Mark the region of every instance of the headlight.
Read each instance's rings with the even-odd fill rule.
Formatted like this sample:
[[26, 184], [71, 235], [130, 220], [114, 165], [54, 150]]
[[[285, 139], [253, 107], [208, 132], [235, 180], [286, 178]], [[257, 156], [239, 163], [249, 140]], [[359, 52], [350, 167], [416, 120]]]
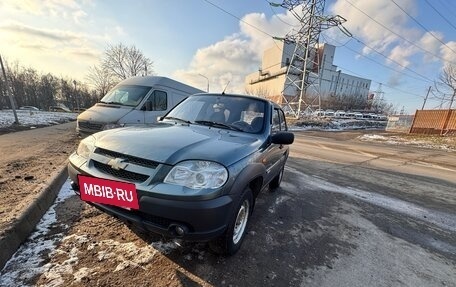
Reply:
[[165, 183], [167, 183], [184, 186], [193, 189], [216, 189], [224, 185], [228, 178], [228, 173], [225, 167], [217, 163], [208, 161], [195, 161], [185, 161], [180, 163], [173, 167], [164, 180]]
[[102, 129], [105, 130], [107, 130], [117, 128], [122, 127], [125, 125], [123, 124], [112, 123], [104, 125]]
[[91, 136], [89, 136], [87, 137], [81, 141], [76, 152], [78, 155], [87, 159], [92, 151], [95, 149], [95, 137]]

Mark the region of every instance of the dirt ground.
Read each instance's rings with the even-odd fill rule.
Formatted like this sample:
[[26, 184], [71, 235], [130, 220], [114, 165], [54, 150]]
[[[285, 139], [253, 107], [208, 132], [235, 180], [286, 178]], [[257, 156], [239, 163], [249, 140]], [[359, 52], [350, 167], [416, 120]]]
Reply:
[[70, 123], [24, 131], [11, 132], [11, 130], [5, 131], [0, 131], [0, 236], [40, 192], [44, 187], [45, 183], [52, 178], [66, 162], [69, 154], [75, 150], [79, 141], [75, 129], [75, 121]]
[[[25, 252], [24, 261], [11, 264], [0, 277], [0, 286], [251, 286], [395, 286], [447, 286], [455, 282], [451, 276], [454, 265], [454, 232], [435, 226], [434, 221], [445, 222], [440, 215], [454, 210], [454, 196], [449, 201], [451, 206], [439, 209], [421, 196], [421, 192], [439, 191], [437, 199], [446, 198], [441, 195], [453, 194], [454, 185], [440, 180], [389, 172], [374, 172], [366, 167], [362, 157], [374, 151], [355, 150], [356, 138], [366, 133], [382, 133], [378, 131], [352, 131], [340, 133], [308, 132], [294, 143], [296, 154], [305, 154], [310, 158], [301, 158], [296, 155], [290, 159], [282, 188], [278, 193], [264, 192], [258, 199], [246, 242], [236, 256], [225, 258], [212, 254], [205, 243], [189, 243], [166, 240], [157, 235], [142, 233], [80, 201], [76, 195], [56, 205], [54, 214], [58, 220], [51, 225], [49, 232], [31, 240], [32, 244], [43, 245], [46, 240], [54, 242], [47, 252], [38, 247], [40, 260]], [[76, 135], [73, 123], [34, 130], [0, 135], [0, 183], [0, 230], [4, 230], [38, 193], [47, 179], [63, 165], [80, 140]], [[362, 164], [343, 165], [328, 161], [314, 160], [322, 149], [334, 160], [337, 154], [351, 160], [356, 152]], [[419, 218], [407, 215], [406, 211], [416, 206], [439, 211], [436, 221], [429, 213]], [[398, 208], [388, 212], [381, 206], [388, 195], [388, 203], [398, 203]], [[323, 134], [326, 140], [306, 144], [301, 141]], [[27, 261], [42, 260], [37, 272], [32, 272]], [[334, 144], [346, 141], [349, 149], [332, 151]], [[19, 281], [7, 281], [6, 274], [20, 272]], [[313, 154], [309, 153], [315, 145], [321, 147]], [[17, 284], [6, 284], [5, 282], [21, 282]], [[369, 162], [369, 167], [374, 167], [374, 163]]]

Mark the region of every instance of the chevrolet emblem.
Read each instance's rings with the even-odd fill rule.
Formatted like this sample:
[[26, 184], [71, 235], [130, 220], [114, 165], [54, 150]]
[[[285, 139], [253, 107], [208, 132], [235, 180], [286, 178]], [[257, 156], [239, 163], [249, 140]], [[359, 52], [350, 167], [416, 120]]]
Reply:
[[124, 169], [128, 166], [128, 162], [127, 164], [126, 159], [120, 158], [113, 158], [115, 159], [111, 159], [107, 164], [112, 168], [116, 170], [119, 170]]

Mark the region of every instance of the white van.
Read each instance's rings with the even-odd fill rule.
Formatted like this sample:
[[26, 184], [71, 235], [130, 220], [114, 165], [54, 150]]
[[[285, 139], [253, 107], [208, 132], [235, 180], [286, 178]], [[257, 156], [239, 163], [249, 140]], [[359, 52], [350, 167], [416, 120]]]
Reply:
[[82, 137], [103, 130], [130, 125], [147, 124], [156, 122], [158, 117], [165, 115], [169, 110], [188, 96], [197, 93], [205, 93], [203, 91], [166, 77], [150, 76], [138, 77], [130, 78], [122, 81], [111, 90], [97, 103], [89, 109], [81, 113], [77, 118], [77, 125], [76, 130]]

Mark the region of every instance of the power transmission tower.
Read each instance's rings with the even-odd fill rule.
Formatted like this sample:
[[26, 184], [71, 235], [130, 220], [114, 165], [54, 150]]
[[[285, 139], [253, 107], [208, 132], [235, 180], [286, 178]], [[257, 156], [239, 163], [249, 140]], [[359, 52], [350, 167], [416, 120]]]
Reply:
[[374, 91], [375, 94], [373, 98], [369, 98], [371, 96], [368, 96], [368, 101], [369, 110], [371, 110], [374, 108], [376, 112], [378, 112], [378, 108], [383, 104], [384, 94], [382, 87], [382, 83], [379, 83], [379, 84], [376, 91]]
[[336, 26], [340, 28], [343, 33], [351, 37], [351, 34], [341, 24], [347, 20], [338, 15], [334, 16], [323, 16], [325, 4], [325, 0], [285, 0], [280, 4], [269, 3], [273, 6], [278, 7], [282, 7], [290, 11], [292, 15], [298, 19], [300, 23], [300, 28], [296, 31], [292, 31], [283, 38], [274, 38], [284, 41], [284, 53], [286, 44], [290, 44], [294, 45], [294, 51], [289, 62], [287, 70], [285, 84], [282, 93], [282, 97], [285, 103], [284, 107], [288, 107], [289, 111], [299, 118], [304, 103], [306, 109], [314, 110], [311, 108], [315, 106], [318, 99], [318, 107], [321, 108], [320, 85], [321, 78], [320, 69], [321, 55], [318, 48], [319, 38], [321, 31]]

